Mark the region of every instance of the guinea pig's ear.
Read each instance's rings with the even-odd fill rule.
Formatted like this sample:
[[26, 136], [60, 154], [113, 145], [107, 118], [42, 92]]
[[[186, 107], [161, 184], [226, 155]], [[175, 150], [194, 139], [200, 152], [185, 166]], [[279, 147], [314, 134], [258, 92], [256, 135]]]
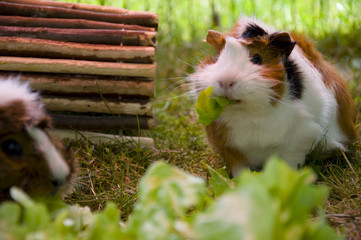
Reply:
[[209, 30], [206, 39], [206, 41], [211, 45], [219, 52], [224, 48], [226, 41], [223, 35], [219, 32], [213, 30]]
[[296, 44], [296, 42], [292, 40], [289, 34], [290, 33], [284, 32], [276, 32], [278, 33], [274, 33], [269, 36], [269, 41], [268, 46], [277, 51], [283, 56], [286, 58], [290, 55]]

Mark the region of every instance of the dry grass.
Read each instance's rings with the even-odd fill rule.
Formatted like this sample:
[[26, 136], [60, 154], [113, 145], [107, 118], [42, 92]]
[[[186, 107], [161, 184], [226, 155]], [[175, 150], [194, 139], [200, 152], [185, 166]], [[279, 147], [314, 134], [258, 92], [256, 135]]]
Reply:
[[322, 180], [330, 189], [330, 195], [327, 202], [325, 204], [326, 215], [332, 225], [336, 228], [338, 232], [344, 232], [348, 237], [348, 239], [361, 239], [361, 177], [360, 148], [360, 142], [357, 142], [351, 149], [349, 156], [343, 156], [343, 162], [338, 164], [330, 164], [325, 167], [325, 175]]

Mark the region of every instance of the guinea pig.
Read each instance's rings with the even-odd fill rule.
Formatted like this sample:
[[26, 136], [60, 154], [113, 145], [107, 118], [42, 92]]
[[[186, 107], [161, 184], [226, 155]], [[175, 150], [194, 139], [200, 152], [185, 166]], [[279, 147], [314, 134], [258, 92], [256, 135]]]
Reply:
[[31, 91], [27, 83], [22, 83], [15, 78], [0, 78], [0, 201], [10, 199], [9, 190], [12, 186], [16, 186], [22, 189], [31, 196], [35, 196], [52, 195], [64, 192], [68, 188], [75, 169], [75, 162], [70, 150], [66, 149], [61, 143], [52, 138], [49, 131], [51, 128], [51, 122], [40, 101], [37, 93]]
[[232, 31], [226, 34], [213, 31], [208, 31], [207, 42], [213, 46], [217, 52], [216, 56], [204, 59], [189, 77], [196, 94], [210, 86], [214, 87], [212, 95], [227, 97], [234, 100], [234, 104], [226, 106], [223, 110], [219, 118], [206, 127], [207, 138], [213, 149], [221, 155], [231, 176], [237, 175], [242, 167], [248, 167], [253, 170], [261, 169], [266, 161], [273, 155], [277, 155], [284, 159], [290, 166], [297, 168], [304, 165], [306, 155], [318, 145], [325, 151], [339, 148], [345, 150], [348, 143], [357, 137], [355, 127], [356, 115], [353, 101], [346, 84], [337, 71], [322, 56], [313, 46], [311, 42], [299, 35], [282, 31], [278, 31], [253, 18], [240, 17]]

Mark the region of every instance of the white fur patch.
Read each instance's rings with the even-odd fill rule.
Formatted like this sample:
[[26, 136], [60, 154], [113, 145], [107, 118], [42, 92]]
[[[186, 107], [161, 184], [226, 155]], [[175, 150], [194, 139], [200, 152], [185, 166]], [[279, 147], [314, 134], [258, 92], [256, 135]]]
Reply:
[[68, 165], [64, 159], [63, 159], [58, 151], [52, 143], [48, 137], [45, 132], [38, 128], [28, 128], [27, 131], [32, 139], [36, 142], [37, 149], [42, 153], [48, 164], [53, 180], [56, 180], [65, 183], [70, 173], [70, 169]]
[[43, 115], [43, 106], [39, 100], [39, 95], [36, 93], [31, 91], [30, 87], [28, 82], [20, 82], [19, 77], [10, 77], [8, 78], [0, 78], [0, 107], [5, 106], [9, 104], [14, 101], [22, 101], [26, 109], [27, 115], [31, 116], [31, 118], [35, 120], [40, 119]]

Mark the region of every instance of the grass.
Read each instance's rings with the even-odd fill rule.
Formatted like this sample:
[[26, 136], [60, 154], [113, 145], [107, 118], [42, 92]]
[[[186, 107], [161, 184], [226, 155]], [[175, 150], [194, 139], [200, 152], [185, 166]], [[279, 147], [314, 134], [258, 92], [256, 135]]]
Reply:
[[[80, 162], [80, 172], [79, 176], [76, 180], [76, 189], [73, 194], [66, 196], [65, 200], [70, 203], [77, 203], [88, 206], [95, 210], [102, 209], [107, 201], [112, 201], [117, 203], [122, 212], [122, 218], [125, 219], [132, 210], [132, 207], [137, 198], [137, 184], [140, 178], [144, 173], [147, 167], [154, 161], [162, 160], [177, 166], [187, 171], [205, 178], [208, 176], [204, 166], [199, 162], [206, 161], [212, 166], [218, 168], [222, 166], [218, 157], [213, 154], [204, 140], [204, 134], [191, 107], [192, 103], [190, 99], [184, 98], [182, 99], [172, 100], [170, 104], [158, 103], [155, 110], [158, 122], [156, 129], [145, 132], [148, 136], [153, 138], [156, 144], [155, 149], [137, 148], [129, 148], [122, 144], [96, 146], [84, 139], [72, 144], [73, 149], [76, 157]], [[179, 101], [183, 101], [181, 105]]]
[[[123, 144], [95, 146], [87, 138], [71, 144], [76, 157], [79, 161], [81, 170], [73, 193], [65, 197], [65, 201], [72, 204], [77, 203], [90, 206], [92, 210], [102, 209], [107, 201], [114, 201], [121, 208], [123, 220], [129, 215], [137, 198], [137, 183], [151, 163], [158, 160], [166, 161], [196, 175], [207, 178], [207, 173], [201, 162], [205, 161], [215, 168], [223, 167], [223, 164], [218, 155], [214, 154], [205, 141], [205, 135], [201, 125], [197, 121], [197, 117], [194, 110], [194, 101], [188, 96], [183, 96], [188, 90], [183, 79], [204, 55], [209, 54], [209, 48], [202, 41], [208, 29], [214, 29], [224, 32], [228, 31], [233, 25], [240, 13], [257, 16], [267, 23], [280, 29], [300, 31], [316, 41], [317, 47], [339, 68], [349, 85], [356, 104], [357, 112], [361, 111], [361, 43], [359, 38], [361, 31], [361, 2], [356, 0], [325, 1], [321, 0], [307, 0], [303, 1], [281, 0], [264, 1], [256, 0], [193, 1], [189, 0], [179, 1], [146, 0], [132, 1], [87, 0], [74, 2], [93, 3], [117, 6], [135, 10], [150, 10], [158, 13], [160, 21], [158, 38], [159, 44], [157, 50], [158, 75], [156, 87], [157, 97], [154, 101], [154, 113], [158, 122], [154, 130], [142, 131], [142, 135], [152, 137], [157, 145], [153, 150], [139, 147], [130, 149]], [[327, 156], [314, 153], [309, 156], [308, 163], [319, 175], [319, 183], [330, 186], [330, 195], [325, 205], [326, 216], [337, 231], [345, 233], [349, 239], [361, 239], [361, 143], [357, 140], [347, 153], [337, 152]], [[211, 6], [214, 1], [216, 11], [212, 12]], [[218, 17], [220, 21], [212, 21]]]

